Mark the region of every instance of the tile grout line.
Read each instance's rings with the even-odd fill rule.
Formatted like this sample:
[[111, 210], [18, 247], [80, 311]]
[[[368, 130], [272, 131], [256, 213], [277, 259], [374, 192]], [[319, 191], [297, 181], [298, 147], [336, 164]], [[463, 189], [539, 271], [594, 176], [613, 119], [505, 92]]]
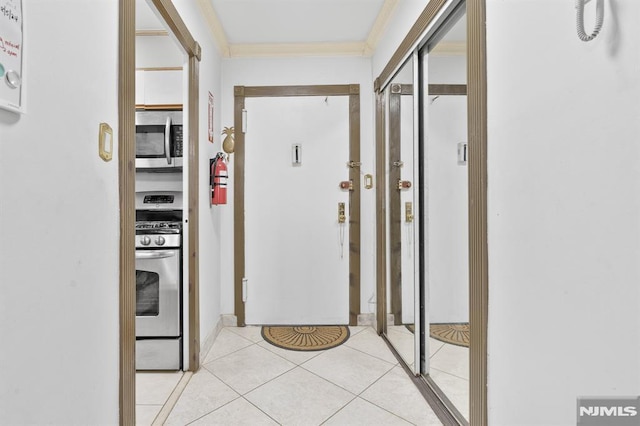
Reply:
[[230, 333], [233, 333], [234, 336], [241, 338], [246, 341], [250, 343], [249, 345], [242, 348], [240, 348], [234, 351], [214, 359], [207, 362], [206, 360], [209, 355], [213, 349], [215, 345], [215, 340], [214, 342], [209, 350], [207, 354], [204, 358], [201, 364], [203, 365], [232, 354], [244, 349], [255, 344], [259, 343], [260, 342], [255, 342], [247, 338], [229, 330]]
[[350, 404], [354, 401], [359, 398], [357, 395], [354, 395], [354, 397], [341, 407], [334, 412], [326, 419], [320, 423], [320, 425], [324, 425], [327, 422], [332, 418], [336, 416], [339, 412], [343, 410]]
[[245, 401], [253, 406], [266, 416], [271, 419], [276, 423], [280, 425], [281, 423], [274, 418], [259, 407], [243, 396], [240, 397], [245, 400]]
[[[392, 412], [385, 408], [380, 406], [374, 402], [362, 396], [363, 393], [365, 392], [387, 375], [391, 374], [396, 367], [395, 365], [394, 367], [385, 373], [381, 376], [375, 381], [361, 392], [357, 397], [367, 402], [394, 416], [399, 418], [404, 421], [410, 424], [414, 424], [414, 423], [398, 414]], [[404, 371], [403, 369], [403, 374], [407, 374]]]
[[[384, 362], [394, 365], [394, 366], [398, 364], [397, 360], [393, 363], [376, 355], [366, 352], [363, 350], [350, 346], [345, 341], [345, 346], [349, 347], [349, 348], [357, 351], [366, 355], [368, 355]], [[382, 340], [380, 342], [384, 343]], [[388, 353], [392, 355], [393, 356], [390, 352]]]
[[[257, 389], [289, 372], [295, 369], [298, 365], [281, 357], [279, 357], [290, 363], [294, 366], [275, 377], [271, 379], [266, 382], [261, 384], [256, 387], [251, 389], [244, 393], [240, 392], [208, 368], [204, 364], [203, 366], [208, 372], [219, 380], [225, 385], [227, 386], [241, 397], [243, 397], [249, 393]], [[262, 349], [266, 350], [270, 353], [273, 353], [262, 347], [257, 342], [252, 345], [250, 345], [235, 352], [239, 352], [241, 350], [246, 349], [252, 346], [257, 345]], [[273, 355], [279, 356], [275, 354]], [[225, 357], [221, 357], [220, 359]]]
[[239, 393], [238, 396], [232, 400], [218, 407], [211, 411], [204, 414], [199, 417], [188, 422], [186, 425], [191, 425], [196, 422], [211, 414], [236, 401], [243, 398], [242, 397]]
[[452, 377], [454, 377], [468, 382], [471, 380], [468, 378], [466, 378], [449, 372], [441, 369], [440, 368], [430, 367], [430, 369], [433, 369], [444, 374], [446, 374]]

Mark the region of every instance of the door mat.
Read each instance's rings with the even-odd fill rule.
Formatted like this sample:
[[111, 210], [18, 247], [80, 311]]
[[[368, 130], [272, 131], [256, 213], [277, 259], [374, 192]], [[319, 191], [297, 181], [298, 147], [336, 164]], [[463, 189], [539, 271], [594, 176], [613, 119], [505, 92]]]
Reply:
[[[469, 347], [469, 337], [470, 335], [468, 323], [439, 323], [430, 325], [430, 337], [446, 343], [452, 344], [465, 347]], [[405, 324], [405, 326], [410, 332], [415, 333], [415, 328], [414, 324]]]
[[316, 351], [330, 349], [338, 346], [345, 342], [349, 337], [349, 328], [345, 326], [262, 326], [262, 337], [269, 343], [273, 345], [284, 349], [300, 351]]
[[430, 336], [433, 338], [443, 342], [465, 347], [469, 347], [469, 340], [470, 336], [469, 323], [439, 323], [439, 324], [430, 324]]

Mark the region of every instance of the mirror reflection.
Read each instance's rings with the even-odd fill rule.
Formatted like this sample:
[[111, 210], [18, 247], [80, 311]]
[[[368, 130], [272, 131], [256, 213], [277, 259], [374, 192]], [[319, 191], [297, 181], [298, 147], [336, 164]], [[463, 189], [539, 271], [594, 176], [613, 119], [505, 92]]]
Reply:
[[415, 360], [417, 347], [415, 336], [416, 331], [415, 286], [415, 247], [416, 222], [414, 217], [415, 205], [413, 188], [415, 183], [414, 162], [414, 120], [413, 59], [409, 58], [386, 89], [387, 139], [386, 149], [387, 167], [386, 175], [387, 223], [387, 277], [386, 334], [387, 338], [409, 367], [417, 373]]
[[424, 155], [422, 159], [424, 170], [422, 189], [420, 195], [424, 201], [424, 230], [425, 246], [423, 257], [425, 268], [424, 284], [425, 326], [429, 330], [428, 355], [424, 355], [424, 365], [422, 373], [429, 376], [453, 404], [458, 412], [468, 421], [469, 403], [469, 322], [468, 212], [467, 132], [466, 59], [466, 20], [464, 16], [453, 18], [445, 27], [420, 53], [425, 79], [426, 96], [422, 99], [424, 110]]
[[[469, 415], [469, 325], [468, 208], [466, 58], [466, 22], [464, 8], [460, 6], [417, 54], [409, 58], [385, 88], [386, 174], [385, 190], [386, 200], [386, 314], [384, 330], [387, 339], [409, 368], [445, 397], [446, 405], [461, 424], [467, 424]], [[415, 75], [414, 60], [419, 62], [420, 76]], [[416, 96], [421, 110], [415, 111]], [[413, 84], [419, 80], [420, 91]], [[420, 124], [414, 118], [420, 115]]]

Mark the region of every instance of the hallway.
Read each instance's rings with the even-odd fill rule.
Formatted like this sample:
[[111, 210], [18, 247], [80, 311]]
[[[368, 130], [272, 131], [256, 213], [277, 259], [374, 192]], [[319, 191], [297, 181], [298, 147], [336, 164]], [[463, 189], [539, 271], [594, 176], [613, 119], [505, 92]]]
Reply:
[[[263, 341], [260, 327], [227, 327], [221, 331], [198, 372], [193, 375], [164, 423], [160, 417], [153, 424], [178, 425], [321, 425], [370, 425], [374, 424], [395, 425], [441, 425], [439, 420], [383, 341], [371, 327], [350, 327], [351, 336], [344, 344], [331, 350], [312, 352], [300, 352], [283, 350]], [[152, 418], [142, 419], [145, 407], [138, 405], [138, 425], [151, 424]]]

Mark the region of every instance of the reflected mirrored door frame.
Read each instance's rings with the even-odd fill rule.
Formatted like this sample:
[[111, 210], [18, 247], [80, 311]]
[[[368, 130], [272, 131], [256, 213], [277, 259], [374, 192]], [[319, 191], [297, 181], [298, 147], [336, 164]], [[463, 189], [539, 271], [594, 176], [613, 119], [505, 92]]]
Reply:
[[[412, 83], [391, 82], [384, 92], [385, 108], [385, 119], [388, 123], [385, 141], [386, 160], [388, 171], [385, 177], [387, 200], [387, 215], [385, 219], [388, 227], [387, 264], [388, 270], [386, 288], [387, 294], [385, 300], [385, 315], [382, 330], [388, 340], [403, 359], [414, 375], [418, 376], [421, 372], [420, 359], [421, 341], [420, 336], [422, 332], [419, 281], [419, 265], [415, 260], [420, 252], [417, 242], [420, 242], [418, 196], [419, 192], [417, 187], [419, 162], [416, 161], [419, 141], [418, 134], [419, 129], [418, 112], [419, 93], [418, 66], [418, 51], [407, 59], [401, 68], [411, 64]], [[407, 292], [402, 285], [407, 283], [411, 285], [413, 320], [413, 348], [410, 353], [399, 346], [389, 334], [389, 318], [394, 318], [394, 325], [399, 317], [399, 325], [404, 326], [404, 307], [403, 299]], [[412, 132], [410, 144], [411, 149], [406, 152], [406, 145], [403, 141], [403, 127], [403, 116], [402, 103], [403, 97], [411, 97], [412, 101], [411, 124]], [[404, 267], [403, 263], [413, 263], [410, 272]], [[407, 262], [403, 256], [407, 256], [414, 261]], [[412, 170], [408, 170], [405, 163], [409, 163]], [[412, 244], [404, 244], [406, 235], [407, 240]], [[402, 180], [408, 176], [411, 180]], [[412, 276], [406, 277], [408, 271]], [[405, 187], [400, 186], [405, 182]]]

